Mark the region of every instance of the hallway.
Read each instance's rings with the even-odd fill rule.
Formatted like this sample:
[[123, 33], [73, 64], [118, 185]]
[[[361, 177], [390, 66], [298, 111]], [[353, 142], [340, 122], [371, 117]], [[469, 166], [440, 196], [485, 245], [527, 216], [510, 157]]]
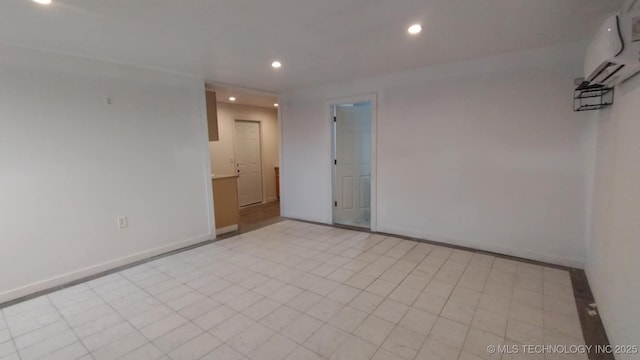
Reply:
[[280, 201], [245, 207], [240, 209], [239, 229], [239, 233], [244, 233], [258, 229], [262, 227], [282, 221], [280, 214]]

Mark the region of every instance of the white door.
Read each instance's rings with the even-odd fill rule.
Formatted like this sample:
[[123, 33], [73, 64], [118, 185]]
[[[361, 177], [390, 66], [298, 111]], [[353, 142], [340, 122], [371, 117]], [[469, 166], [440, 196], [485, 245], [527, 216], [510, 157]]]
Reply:
[[259, 122], [249, 121], [242, 121], [236, 120], [235, 125], [237, 172], [239, 176], [238, 181], [239, 205], [244, 206], [263, 202], [261, 158], [260, 127]]
[[335, 120], [335, 150], [336, 154], [334, 204], [336, 208], [335, 217], [335, 223], [369, 228], [371, 219], [371, 106], [369, 102], [348, 106], [337, 106]]

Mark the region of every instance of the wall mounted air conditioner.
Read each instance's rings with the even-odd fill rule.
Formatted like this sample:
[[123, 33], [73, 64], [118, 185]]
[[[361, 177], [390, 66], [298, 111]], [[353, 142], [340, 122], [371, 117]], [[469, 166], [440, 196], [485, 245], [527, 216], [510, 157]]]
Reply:
[[585, 80], [578, 88], [597, 87], [604, 87], [611, 88], [640, 72], [640, 11], [629, 12], [630, 8], [635, 4], [634, 0], [620, 14], [608, 18], [598, 31], [589, 46], [585, 61]]

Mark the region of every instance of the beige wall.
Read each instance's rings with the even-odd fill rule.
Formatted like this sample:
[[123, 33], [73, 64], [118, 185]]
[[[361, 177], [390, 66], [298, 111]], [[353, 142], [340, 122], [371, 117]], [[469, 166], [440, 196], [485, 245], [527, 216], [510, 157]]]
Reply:
[[[586, 269], [589, 281], [610, 341], [615, 345], [636, 345], [640, 336], [640, 306], [640, 264], [638, 260], [640, 252], [640, 140], [640, 75], [615, 89], [615, 101], [612, 107], [601, 111], [597, 116], [597, 143], [592, 212], [591, 237], [588, 246], [588, 253]], [[616, 354], [616, 359], [623, 360], [638, 359], [637, 355], [629, 354]]]
[[236, 105], [224, 103], [218, 103], [218, 123], [220, 140], [209, 144], [212, 173], [222, 175], [235, 173], [234, 120], [246, 120], [259, 121], [261, 125], [261, 148], [263, 179], [263, 199], [267, 202], [276, 200], [275, 172], [273, 167], [278, 166], [279, 155], [278, 150], [278, 121], [277, 110], [250, 106]]
[[581, 267], [584, 263], [586, 246], [588, 181], [586, 170], [590, 165], [583, 147], [591, 142], [587, 114], [573, 112], [569, 103], [574, 80], [579, 74], [584, 52], [580, 43], [514, 53], [346, 82], [279, 93], [279, 102], [291, 104], [282, 114], [282, 216], [327, 223], [332, 223], [331, 124], [326, 99], [377, 93], [377, 165], [372, 182], [377, 231], [422, 238], [550, 262]]
[[[56, 286], [169, 251], [212, 239], [210, 197], [211, 188], [206, 150], [205, 101], [202, 80], [153, 70], [84, 58], [0, 45], [0, 199], [0, 303]], [[129, 227], [119, 230], [116, 219], [127, 216]], [[107, 97], [114, 99], [109, 106]]]

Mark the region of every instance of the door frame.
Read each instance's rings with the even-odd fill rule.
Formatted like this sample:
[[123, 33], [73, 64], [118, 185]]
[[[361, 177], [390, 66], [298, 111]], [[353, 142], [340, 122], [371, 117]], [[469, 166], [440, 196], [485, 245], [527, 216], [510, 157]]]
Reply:
[[[261, 121], [257, 120], [234, 119], [233, 126], [233, 140], [234, 162], [235, 174], [238, 175], [238, 161], [237, 157], [238, 151], [238, 143], [236, 131], [236, 122], [242, 122], [257, 123], [259, 131], [259, 142], [260, 174], [260, 187], [262, 195], [262, 199], [260, 203], [256, 203], [243, 206], [239, 206], [240, 208], [253, 206], [263, 204], [265, 201], [264, 176], [264, 168], [263, 155], [262, 126]], [[239, 180], [238, 182], [238, 193], [239, 191]]]
[[377, 119], [378, 107], [377, 103], [378, 93], [369, 93], [367, 94], [334, 98], [330, 98], [325, 101], [325, 107], [329, 126], [330, 142], [330, 147], [329, 151], [330, 157], [330, 172], [331, 176], [330, 187], [331, 199], [329, 216], [331, 219], [332, 224], [336, 224], [337, 212], [334, 203], [336, 200], [336, 170], [334, 162], [336, 158], [335, 149], [336, 149], [335, 138], [333, 128], [334, 124], [333, 113], [333, 108], [338, 105], [367, 102], [371, 103], [371, 192], [370, 196], [371, 208], [370, 231], [377, 231]]

